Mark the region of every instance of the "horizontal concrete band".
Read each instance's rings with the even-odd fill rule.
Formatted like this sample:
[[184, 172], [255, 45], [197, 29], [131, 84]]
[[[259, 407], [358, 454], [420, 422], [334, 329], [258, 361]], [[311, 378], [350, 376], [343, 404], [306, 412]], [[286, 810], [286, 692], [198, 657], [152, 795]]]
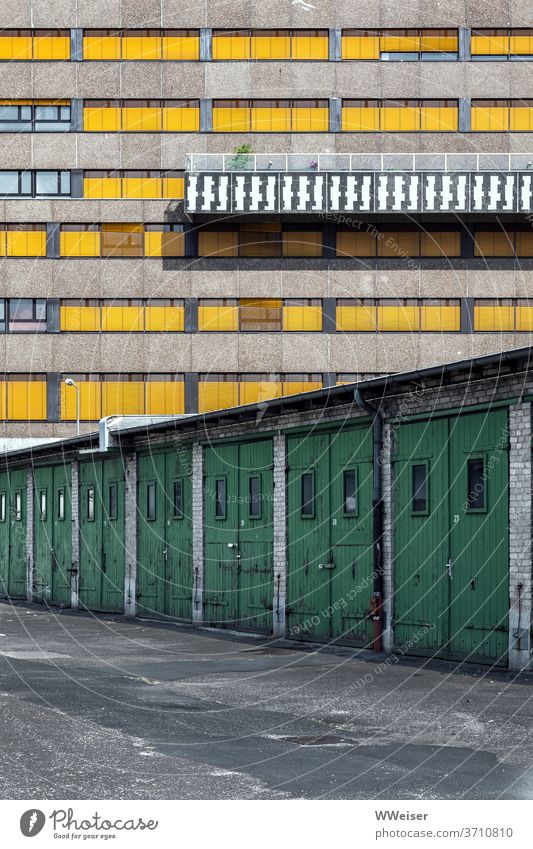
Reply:
[[197, 174], [189, 173], [185, 175], [185, 211], [191, 213], [205, 213], [342, 212], [364, 213], [389, 212], [424, 213], [461, 212], [533, 212], [533, 174], [517, 172], [456, 172], [452, 173], [432, 172], [386, 173], [369, 171], [349, 173], [303, 173], [271, 172], [239, 174], [214, 172]]

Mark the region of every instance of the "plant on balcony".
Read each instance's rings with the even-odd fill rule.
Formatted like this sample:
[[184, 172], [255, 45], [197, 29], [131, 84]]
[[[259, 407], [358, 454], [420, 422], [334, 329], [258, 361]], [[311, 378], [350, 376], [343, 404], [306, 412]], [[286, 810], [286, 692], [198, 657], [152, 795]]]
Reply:
[[229, 160], [227, 166], [228, 170], [247, 170], [249, 165], [249, 159], [250, 155], [253, 155], [253, 149], [251, 143], [244, 143], [234, 148], [233, 155]]

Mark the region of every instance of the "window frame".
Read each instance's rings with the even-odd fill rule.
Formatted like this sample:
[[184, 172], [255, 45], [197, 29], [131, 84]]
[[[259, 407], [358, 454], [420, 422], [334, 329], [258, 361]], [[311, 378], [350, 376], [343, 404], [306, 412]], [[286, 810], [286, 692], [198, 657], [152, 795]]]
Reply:
[[[430, 510], [429, 465], [429, 460], [417, 459], [410, 462], [410, 478], [409, 482], [410, 490], [410, 512], [412, 517], [423, 516], [429, 516]], [[425, 468], [424, 482], [425, 492], [425, 505], [423, 509], [415, 509], [417, 493], [421, 492], [419, 487], [415, 490], [415, 468]]]

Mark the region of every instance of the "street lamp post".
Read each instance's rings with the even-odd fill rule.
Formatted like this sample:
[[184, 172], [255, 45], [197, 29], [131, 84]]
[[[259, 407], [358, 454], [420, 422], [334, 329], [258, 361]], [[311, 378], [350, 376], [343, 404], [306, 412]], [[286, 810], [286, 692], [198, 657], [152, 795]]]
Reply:
[[66, 378], [64, 382], [68, 386], [70, 386], [74, 388], [76, 392], [76, 415], [77, 435], [80, 436], [80, 389], [79, 385], [70, 378]]

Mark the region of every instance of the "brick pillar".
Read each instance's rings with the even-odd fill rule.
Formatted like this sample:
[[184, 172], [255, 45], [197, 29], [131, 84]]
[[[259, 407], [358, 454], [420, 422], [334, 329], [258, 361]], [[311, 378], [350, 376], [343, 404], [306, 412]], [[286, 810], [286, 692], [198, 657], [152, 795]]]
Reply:
[[125, 547], [125, 562], [126, 560], [124, 595], [124, 615], [133, 618], [136, 614], [137, 561], [137, 453], [132, 453], [124, 456], [125, 482], [125, 527], [124, 531]]
[[34, 556], [34, 545], [33, 547], [34, 537], [33, 531], [34, 523], [34, 503], [33, 490], [34, 486], [33, 473], [33, 468], [30, 466], [27, 471], [26, 494], [26, 518], [27, 522], [26, 531], [26, 540], [25, 544], [26, 552], [26, 565], [27, 573], [26, 596], [28, 603], [33, 601]]
[[530, 661], [530, 638], [532, 583], [532, 556], [531, 533], [532, 522], [531, 427], [531, 403], [510, 406], [509, 414], [510, 447], [509, 454], [509, 596], [510, 600], [509, 623], [509, 669], [522, 669], [528, 666]]
[[273, 616], [273, 636], [283, 638], [286, 634], [286, 611], [287, 577], [286, 496], [286, 442], [284, 434], [273, 437], [273, 559], [274, 581]]
[[72, 525], [71, 536], [72, 557], [70, 578], [71, 596], [71, 609], [78, 609], [79, 605], [79, 574], [80, 552], [80, 520], [79, 497], [79, 465], [78, 461], [73, 461], [71, 465], [71, 521]]
[[192, 447], [192, 542], [193, 564], [193, 585], [192, 618], [193, 623], [201, 624], [203, 620], [203, 589], [204, 567], [203, 520], [203, 446], [199, 443], [194, 443]]
[[393, 490], [392, 454], [394, 434], [391, 424], [385, 424], [383, 431], [383, 444], [381, 462], [383, 509], [383, 535], [382, 539], [383, 553], [383, 589], [384, 595], [383, 610], [384, 616], [383, 647], [386, 652], [391, 651], [394, 643], [392, 625], [394, 584], [393, 573]]

